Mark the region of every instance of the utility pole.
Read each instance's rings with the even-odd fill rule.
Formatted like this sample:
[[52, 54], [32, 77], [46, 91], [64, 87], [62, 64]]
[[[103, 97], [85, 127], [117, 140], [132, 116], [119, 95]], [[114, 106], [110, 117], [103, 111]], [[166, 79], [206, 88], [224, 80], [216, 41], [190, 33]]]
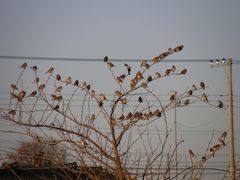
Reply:
[[227, 64], [227, 72], [228, 90], [228, 129], [229, 147], [229, 173], [230, 180], [235, 180], [235, 163], [234, 144], [234, 140], [233, 115], [233, 99], [232, 80], [232, 59], [229, 59], [225, 62], [225, 60], [224, 58], [221, 63], [218, 59], [216, 61], [214, 65], [213, 62], [211, 59], [210, 64], [213, 68], [216, 63], [216, 66], [219, 66], [222, 62], [222, 65], [225, 65], [225, 63]]
[[229, 151], [230, 169], [230, 178], [231, 180], [235, 180], [235, 171], [234, 148], [234, 139], [233, 122], [233, 100], [232, 80], [232, 59], [228, 59], [227, 63], [228, 71], [227, 70], [228, 76], [228, 101], [229, 105], [228, 110], [228, 119], [229, 139], [230, 148]]

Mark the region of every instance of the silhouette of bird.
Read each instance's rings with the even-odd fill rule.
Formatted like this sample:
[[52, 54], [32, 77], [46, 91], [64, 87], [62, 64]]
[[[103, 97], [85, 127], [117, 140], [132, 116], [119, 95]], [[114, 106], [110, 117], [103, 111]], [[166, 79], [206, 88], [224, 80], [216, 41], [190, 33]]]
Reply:
[[208, 98], [206, 94], [204, 93], [203, 92], [201, 99], [206, 102], [208, 102]]
[[193, 84], [192, 87], [192, 91], [196, 91], [197, 89], [196, 85]]
[[174, 48], [175, 53], [176, 52], [178, 52], [182, 50], [184, 46], [182, 45], [180, 45]]
[[16, 111], [14, 110], [10, 110], [8, 113], [8, 114], [15, 115], [16, 113]]
[[219, 108], [223, 108], [223, 102], [219, 100], [218, 101], [218, 106]]
[[78, 86], [79, 85], [79, 81], [77, 79], [74, 83], [74, 86]]
[[127, 68], [128, 74], [129, 76], [131, 73], [131, 67], [127, 64], [125, 62], [124, 66]]
[[108, 60], [108, 56], [105, 56], [103, 60], [105, 62], [109, 61]]
[[152, 76], [150, 74], [147, 79], [148, 82], [152, 81]]
[[115, 79], [117, 83], [117, 84], [121, 84], [123, 82], [121, 78], [118, 76], [116, 76]]
[[59, 105], [56, 105], [54, 108], [55, 111], [58, 111], [59, 109]]
[[39, 91], [43, 91], [45, 87], [45, 84], [41, 84], [38, 88]]
[[187, 69], [186, 68], [180, 71], [181, 76], [182, 75], [185, 75], [187, 73]]
[[190, 100], [188, 99], [186, 99], [183, 103], [185, 106], [189, 104]]
[[35, 91], [31, 92], [28, 96], [29, 97], [35, 97], [37, 93], [37, 91]]
[[30, 67], [35, 73], [37, 70], [37, 66], [36, 65], [31, 67]]
[[150, 66], [147, 62], [145, 65], [146, 70], [147, 69], [151, 68], [150, 67]]
[[116, 96], [121, 97], [122, 95], [122, 93], [120, 91], [116, 90], [115, 93]]
[[11, 84], [11, 87], [13, 91], [18, 90], [17, 86], [13, 84]]
[[58, 73], [56, 76], [56, 80], [60, 81], [61, 79], [61, 77]]
[[143, 102], [143, 100], [141, 96], [138, 98], [138, 102], [141, 103]]
[[70, 84], [71, 82], [72, 81], [70, 76], [66, 79], [65, 83], [66, 81], [66, 85]]
[[33, 80], [32, 84], [40, 82], [39, 81], [39, 77], [37, 77]]
[[203, 89], [205, 89], [205, 83], [204, 82], [200, 82], [200, 87]]
[[189, 154], [191, 158], [194, 157], [195, 157], [195, 155], [191, 149], [189, 149]]
[[142, 73], [139, 71], [138, 71], [135, 77], [136, 80], [139, 81], [143, 79]]
[[156, 78], [160, 78], [161, 76], [161, 74], [157, 72], [155, 74]]
[[110, 62], [107, 62], [108, 68], [111, 70], [112, 67], [115, 67], [115, 65]]
[[98, 106], [101, 107], [103, 106], [103, 102], [102, 101], [98, 101]]
[[189, 96], [193, 95], [193, 90], [189, 90], [188, 93]]
[[86, 84], [86, 89], [89, 91], [91, 87], [89, 83], [87, 86]]
[[126, 76], [127, 75], [123, 74], [119, 76], [122, 80], [125, 79]]
[[48, 74], [52, 74], [54, 70], [54, 67], [50, 67], [47, 71], [46, 73]]
[[93, 121], [96, 119], [95, 113], [94, 115], [93, 113], [90, 117], [90, 120]]
[[27, 65], [26, 61], [25, 63], [24, 63], [20, 66], [18, 66], [24, 70], [26, 69]]

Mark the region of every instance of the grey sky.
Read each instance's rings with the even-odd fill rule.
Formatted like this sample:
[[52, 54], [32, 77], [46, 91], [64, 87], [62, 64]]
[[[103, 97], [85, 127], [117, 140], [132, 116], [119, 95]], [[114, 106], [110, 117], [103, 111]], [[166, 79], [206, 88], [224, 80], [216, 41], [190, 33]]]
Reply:
[[[151, 58], [170, 47], [181, 44], [185, 46], [182, 52], [170, 57], [174, 59], [206, 59], [228, 57], [239, 60], [240, 56], [240, 0], [198, 0], [173, 0], [169, 1], [155, 0], [123, 0], [119, 1], [105, 0], [66, 1], [62, 0], [20, 0], [0, 0], [0, 55], [21, 56], [60, 57], [91, 58], [102, 58], [106, 55], [112, 58], [136, 59]], [[188, 68], [189, 74], [181, 80], [172, 79], [172, 84], [166, 82], [161, 93], [166, 94], [167, 89], [178, 87], [180, 83], [183, 91], [194, 83], [204, 80], [208, 86], [207, 93], [212, 94], [227, 94], [226, 81], [226, 71], [222, 68], [211, 69], [208, 64], [200, 63], [176, 63], [177, 67]], [[54, 65], [60, 73], [91, 82], [103, 92], [107, 87], [110, 92], [114, 87], [108, 85], [111, 78], [102, 63], [57, 62], [29, 61], [32, 65], [38, 64], [43, 72], [50, 66]], [[202, 109], [190, 108], [189, 110], [179, 111], [179, 130], [227, 130], [226, 118], [228, 113], [219, 110], [207, 109]], [[7, 92], [11, 83], [15, 80], [18, 73], [17, 67], [23, 61], [12, 61], [0, 60], [0, 92]], [[233, 68], [234, 72], [234, 88], [235, 100], [239, 100], [239, 65], [235, 64]], [[236, 130], [240, 130], [238, 121], [239, 107], [235, 107], [234, 112], [236, 124]], [[197, 140], [193, 138], [186, 137], [188, 145]], [[194, 149], [202, 148], [201, 143], [195, 143]], [[210, 137], [203, 136], [205, 146]], [[134, 67], [139, 67], [134, 63], [130, 64]], [[217, 125], [209, 122], [215, 122], [219, 119]], [[236, 146], [239, 146], [239, 134]], [[173, 65], [168, 63], [165, 67]]]

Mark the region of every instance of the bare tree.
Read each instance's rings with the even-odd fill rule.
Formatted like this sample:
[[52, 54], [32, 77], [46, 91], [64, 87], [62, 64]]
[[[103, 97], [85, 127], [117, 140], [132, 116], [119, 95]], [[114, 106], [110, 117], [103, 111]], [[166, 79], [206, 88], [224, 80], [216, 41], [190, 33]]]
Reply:
[[[172, 91], [169, 95], [169, 101], [164, 103], [161, 99], [151, 87], [154, 83], [170, 76], [176, 77], [183, 76], [187, 73], [187, 69], [178, 69], [174, 65], [166, 69], [162, 72], [153, 72], [153, 67], [159, 65], [166, 57], [183, 49], [183, 44], [174, 48], [170, 48], [166, 51], [155, 57], [151, 61], [143, 60], [138, 69], [134, 69], [128, 64], [123, 64], [124, 72], [119, 72], [111, 60], [106, 56], [103, 60], [110, 72], [117, 87], [114, 91], [114, 96], [110, 97], [103, 92], [96, 92], [88, 82], [75, 80], [71, 77], [62, 78], [62, 75], [54, 72], [54, 67], [50, 67], [47, 71], [48, 76], [45, 80], [41, 79], [38, 73], [38, 67], [34, 66], [30, 67], [33, 72], [33, 83], [30, 91], [26, 92], [25, 88], [22, 83], [23, 75], [27, 70], [27, 63], [20, 65], [21, 73], [16, 82], [11, 85], [9, 109], [2, 112], [3, 119], [14, 123], [23, 127], [22, 133], [33, 138], [37, 142], [49, 144], [61, 144], [65, 146], [72, 157], [93, 179], [98, 179], [98, 176], [92, 171], [91, 167], [94, 166], [100, 167], [108, 172], [112, 172], [119, 179], [174, 179], [177, 175], [187, 179], [196, 179], [201, 176], [203, 164], [225, 145], [225, 136], [217, 141], [216, 145], [209, 144], [205, 156], [200, 158], [193, 162], [191, 158], [195, 158], [194, 152], [189, 149], [189, 154], [192, 164], [178, 174], [173, 175], [169, 172], [175, 168], [174, 157], [175, 150], [169, 141], [170, 129], [168, 126], [166, 114], [173, 108], [184, 107], [196, 102], [201, 101], [209, 104], [208, 97], [204, 92], [205, 88], [204, 82], [193, 84], [191, 89], [182, 92]], [[158, 140], [151, 138], [149, 130], [149, 126], [154, 126], [158, 134]], [[78, 96], [82, 96], [80, 108], [75, 108], [72, 104], [74, 100]], [[218, 105], [213, 105], [222, 109], [223, 105], [220, 100]], [[130, 106], [133, 99], [137, 99], [137, 104]], [[178, 147], [182, 144], [184, 140], [179, 140]], [[30, 101], [33, 103], [29, 106], [25, 103]], [[67, 96], [65, 92], [70, 92], [70, 96]], [[42, 104], [41, 109], [38, 104]]]

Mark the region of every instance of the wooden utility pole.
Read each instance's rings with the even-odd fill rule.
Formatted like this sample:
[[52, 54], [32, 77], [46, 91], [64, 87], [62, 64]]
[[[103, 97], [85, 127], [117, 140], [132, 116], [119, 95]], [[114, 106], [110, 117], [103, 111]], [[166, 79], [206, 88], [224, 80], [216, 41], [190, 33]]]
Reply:
[[228, 59], [227, 61], [227, 65], [228, 71], [227, 70], [228, 82], [228, 104], [229, 102], [228, 111], [228, 127], [229, 147], [230, 145], [229, 152], [229, 159], [230, 163], [229, 167], [230, 175], [230, 180], [235, 180], [235, 165], [234, 145], [234, 141], [233, 118], [233, 102], [232, 77], [232, 59]]

